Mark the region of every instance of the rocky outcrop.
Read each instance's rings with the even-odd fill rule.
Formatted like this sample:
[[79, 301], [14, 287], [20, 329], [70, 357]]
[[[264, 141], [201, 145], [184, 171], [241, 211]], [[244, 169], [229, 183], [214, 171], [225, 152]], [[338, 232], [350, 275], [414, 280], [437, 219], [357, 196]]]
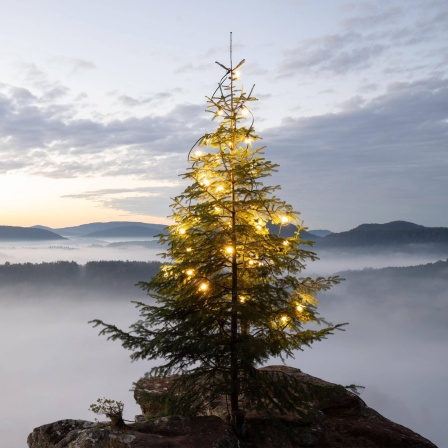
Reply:
[[96, 424], [80, 420], [64, 420], [42, 426], [33, 430], [27, 440], [29, 448], [172, 448], [238, 448], [238, 441], [226, 423], [217, 416], [189, 417], [171, 416], [144, 422], [131, 424], [124, 427], [116, 428], [103, 424]]
[[[274, 366], [261, 369], [271, 375], [287, 375], [299, 381], [315, 395], [307, 398], [306, 415], [299, 417], [295, 415], [265, 415], [255, 412], [248, 412], [246, 416], [246, 439], [238, 441], [226, 422], [226, 402], [216, 402], [208, 411], [211, 415], [195, 417], [169, 416], [131, 424], [123, 428], [113, 428], [109, 425], [92, 423], [78, 420], [64, 420], [37, 428], [28, 437], [29, 448], [141, 448], [145, 447], [174, 448], [357, 448], [437, 448], [434, 444], [409, 429], [390, 421], [368, 406], [355, 394], [341, 387], [286, 366]], [[172, 379], [142, 378], [136, 384], [136, 398], [145, 413], [161, 413], [160, 400], [151, 401], [151, 397], [165, 393], [169, 389]]]
[[[319, 448], [435, 448], [434, 444], [410, 430], [389, 420], [367, 406], [359, 396], [340, 386], [309, 375], [298, 369], [286, 366], [270, 366], [259, 369], [271, 375], [285, 375], [301, 382], [312, 396], [307, 399], [306, 408], [306, 415], [299, 418], [295, 415], [270, 416], [252, 412], [246, 413], [246, 429], [248, 446], [259, 448], [296, 448], [300, 447]], [[157, 378], [145, 377], [136, 382], [135, 397], [145, 415], [160, 413], [160, 401], [151, 399], [156, 395], [165, 393], [170, 387], [171, 381], [177, 377]], [[207, 412], [226, 419], [227, 408], [225, 400], [216, 402]]]

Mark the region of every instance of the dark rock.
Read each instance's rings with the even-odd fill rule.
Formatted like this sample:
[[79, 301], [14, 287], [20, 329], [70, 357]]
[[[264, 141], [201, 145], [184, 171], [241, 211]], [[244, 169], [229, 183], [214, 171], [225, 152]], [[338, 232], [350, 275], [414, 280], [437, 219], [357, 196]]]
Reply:
[[171, 448], [238, 448], [238, 441], [226, 423], [221, 419], [215, 416], [189, 417], [170, 416], [141, 423], [136, 423], [120, 428], [113, 428], [109, 425], [103, 423], [97, 424], [80, 420], [63, 420], [34, 429], [27, 439], [29, 448]]
[[[304, 413], [299, 416], [293, 414], [269, 415], [252, 411], [246, 414], [245, 439], [238, 441], [227, 423], [225, 400], [213, 404], [207, 412], [212, 415], [192, 417], [168, 416], [146, 421], [141, 421], [118, 428], [104, 423], [97, 424], [79, 420], [63, 420], [36, 428], [28, 437], [29, 448], [238, 448], [437, 448], [434, 444], [412, 431], [385, 418], [369, 407], [355, 394], [340, 386], [306, 374], [297, 369], [284, 366], [272, 366], [260, 369], [275, 378], [281, 375], [300, 381], [307, 390], [311, 391], [303, 405]], [[151, 405], [151, 397], [166, 393], [174, 378], [145, 378], [137, 382], [135, 395], [144, 413], [161, 412], [160, 401], [154, 400], [157, 406]]]
[[[387, 419], [366, 405], [359, 396], [337, 385], [307, 374], [298, 369], [285, 366], [270, 366], [259, 369], [269, 374], [274, 375], [281, 373], [299, 381], [316, 394], [305, 404], [306, 416], [286, 415], [264, 415], [258, 412], [247, 412], [246, 419], [247, 446], [258, 448], [300, 448], [304, 447], [315, 448], [437, 448], [431, 442], [410, 430]], [[159, 394], [164, 394], [169, 388], [171, 382], [176, 376], [165, 378], [144, 377], [136, 383], [135, 398], [145, 414], [157, 413], [161, 410], [159, 401], [150, 399]], [[214, 403], [214, 407], [207, 411], [228, 421], [225, 400]]]

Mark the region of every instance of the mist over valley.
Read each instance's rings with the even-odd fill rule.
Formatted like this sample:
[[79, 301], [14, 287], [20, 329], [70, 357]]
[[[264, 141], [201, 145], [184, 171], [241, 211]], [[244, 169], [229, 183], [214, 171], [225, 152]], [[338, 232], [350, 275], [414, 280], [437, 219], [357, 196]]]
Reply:
[[[64, 418], [94, 419], [87, 407], [101, 396], [125, 402], [125, 418], [130, 420], [140, 412], [132, 397], [131, 384], [151, 368], [150, 362], [131, 363], [127, 352], [116, 342], [109, 342], [86, 322], [97, 317], [125, 329], [139, 318], [131, 300], [150, 300], [134, 283], [148, 279], [158, 270], [162, 248], [153, 237], [83, 237], [75, 232], [64, 241], [0, 241], [0, 334], [3, 342], [1, 348], [0, 393], [3, 399], [0, 411], [0, 437], [9, 448], [22, 448], [28, 434], [34, 427]], [[366, 387], [360, 398], [385, 416], [418, 432], [443, 448], [448, 440], [448, 431], [444, 422], [446, 407], [448, 363], [448, 251], [444, 244], [407, 242], [396, 246], [392, 244], [361, 247], [323, 247], [317, 243], [313, 248], [321, 259], [309, 265], [303, 274], [341, 275], [345, 281], [319, 297], [318, 309], [321, 315], [333, 323], [349, 322], [348, 326], [328, 339], [298, 353], [294, 360], [288, 358], [287, 363], [326, 380], [345, 385], [353, 383]], [[110, 229], [88, 229], [91, 233]]]

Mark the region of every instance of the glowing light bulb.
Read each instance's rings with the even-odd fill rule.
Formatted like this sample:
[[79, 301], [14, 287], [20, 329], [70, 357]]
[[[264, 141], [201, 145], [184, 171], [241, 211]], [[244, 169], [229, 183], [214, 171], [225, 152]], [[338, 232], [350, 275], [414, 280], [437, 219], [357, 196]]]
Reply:
[[217, 206], [215, 206], [214, 209], [217, 213], [221, 212], [221, 208]]
[[244, 116], [248, 115], [249, 114], [249, 110], [245, 107], [244, 106], [241, 110], [241, 114]]
[[246, 299], [244, 296], [240, 296], [240, 298], [239, 298], [241, 303], [244, 303]]
[[232, 254], [234, 250], [233, 251], [233, 247], [229, 246], [227, 247], [225, 248], [227, 249], [225, 249], [228, 254]]
[[224, 191], [224, 187], [221, 185], [222, 186], [218, 186], [216, 190], [217, 192], [221, 192]]
[[202, 183], [204, 186], [208, 187], [210, 185], [210, 181], [208, 179], [204, 179]]
[[286, 324], [288, 320], [288, 317], [284, 315], [284, 316], [281, 317], [281, 320], [282, 324]]
[[202, 151], [198, 150], [195, 151], [195, 155], [198, 159], [199, 158], [202, 156]]
[[249, 260], [249, 265], [252, 265], [250, 266], [254, 265], [254, 260]]
[[221, 108], [219, 108], [216, 113], [217, 115], [222, 116], [224, 112], [223, 111]]
[[252, 139], [248, 137], [247, 138], [246, 137], [244, 141], [246, 144], [250, 144], [252, 141]]
[[288, 217], [284, 216], [281, 218], [282, 223], [284, 224], [288, 223], [289, 220]]
[[192, 269], [188, 269], [186, 272], [186, 273], [188, 276], [192, 276], [194, 274], [194, 270]]
[[186, 229], [184, 228], [180, 228], [179, 230], [179, 234], [184, 235], [186, 233]]
[[285, 246], [288, 246], [289, 244], [289, 243], [286, 239], [285, 242], [284, 240], [282, 244]]
[[200, 290], [202, 291], [206, 291], [208, 288], [208, 284], [204, 282], [200, 284]]
[[189, 246], [187, 249], [186, 247], [186, 252], [191, 252], [192, 250], [191, 246], [190, 248]]
[[241, 73], [241, 72], [237, 70], [233, 72], [233, 78], [236, 80], [240, 79]]
[[303, 306], [302, 305], [298, 305], [296, 309], [297, 309], [298, 312], [302, 312], [303, 310]]
[[262, 226], [258, 224], [257, 226], [256, 224], [256, 229], [259, 230], [263, 229], [262, 228]]

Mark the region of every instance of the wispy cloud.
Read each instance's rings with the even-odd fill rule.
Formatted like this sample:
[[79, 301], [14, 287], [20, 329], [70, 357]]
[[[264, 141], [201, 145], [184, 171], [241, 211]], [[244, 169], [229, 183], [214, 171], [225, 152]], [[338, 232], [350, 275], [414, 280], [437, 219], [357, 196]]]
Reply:
[[[54, 103], [55, 98], [61, 99], [69, 93], [64, 87], [56, 86], [40, 96], [33, 94], [30, 90], [3, 85], [0, 100], [0, 152], [4, 169], [20, 169], [29, 173], [54, 177], [69, 177], [99, 175], [115, 175], [130, 174], [151, 178], [174, 177], [182, 168], [180, 154], [186, 157], [189, 147], [199, 136], [199, 129], [203, 129], [208, 123], [201, 107], [193, 105], [178, 105], [165, 115], [159, 115], [109, 120], [105, 116], [101, 119], [89, 118], [81, 119], [77, 117], [78, 110], [73, 103]], [[165, 98], [164, 93], [154, 98]]]
[[76, 73], [80, 71], [87, 70], [92, 70], [96, 68], [96, 64], [91, 61], [86, 60], [77, 58], [71, 60], [72, 70], [73, 73]]
[[[427, 211], [444, 207], [448, 167], [448, 79], [430, 79], [390, 85], [388, 92], [369, 101], [356, 101], [345, 103], [344, 109], [338, 113], [328, 114], [312, 117], [285, 120], [282, 125], [265, 132], [264, 141], [281, 166], [281, 182], [290, 199], [312, 208], [313, 198], [322, 210], [312, 209], [315, 216], [322, 214], [331, 215], [340, 220], [342, 209], [353, 212], [356, 203], [356, 213], [368, 217], [373, 209], [378, 213], [382, 202], [388, 202], [391, 208], [389, 215], [424, 221]], [[295, 173], [301, 173], [300, 180]], [[293, 193], [301, 194], [299, 198]]]
[[309, 40], [303, 43], [295, 49], [287, 52], [284, 62], [280, 66], [279, 77], [290, 76], [310, 70], [323, 74], [327, 73], [340, 75], [351, 71], [369, 68], [374, 60], [385, 51], [385, 46], [377, 43], [360, 43], [364, 40], [360, 34], [356, 33], [345, 33], [347, 34], [332, 35], [317, 39]]
[[123, 94], [118, 94], [116, 101], [120, 104], [131, 108], [139, 106], [144, 106], [150, 103], [172, 99], [173, 94], [168, 92], [160, 92], [149, 96], [136, 98], [129, 95]]
[[75, 199], [86, 199], [107, 208], [110, 208], [135, 215], [166, 216], [170, 214], [169, 206], [171, 202], [171, 198], [179, 193], [179, 182], [172, 182], [157, 186], [129, 188], [104, 189], [89, 191], [77, 194], [65, 195], [64, 197]]
[[[436, 1], [423, 4], [418, 2], [411, 8], [404, 8], [401, 2], [390, 2], [382, 4], [367, 4], [367, 9], [360, 4], [352, 7], [349, 11], [350, 16], [341, 21], [340, 32], [324, 35], [303, 41], [293, 49], [285, 52], [284, 59], [279, 68], [279, 77], [302, 76], [308, 74], [321, 77], [337, 76], [369, 70], [387, 68], [389, 72], [397, 72], [405, 66], [409, 73], [409, 63], [414, 63], [415, 67], [414, 71], [421, 71], [427, 68], [428, 60], [434, 67], [434, 61], [440, 58], [448, 48], [448, 7], [445, 2]], [[421, 46], [430, 41], [432, 48]], [[412, 46], [414, 51], [407, 51]], [[434, 44], [438, 40], [439, 44]]]

